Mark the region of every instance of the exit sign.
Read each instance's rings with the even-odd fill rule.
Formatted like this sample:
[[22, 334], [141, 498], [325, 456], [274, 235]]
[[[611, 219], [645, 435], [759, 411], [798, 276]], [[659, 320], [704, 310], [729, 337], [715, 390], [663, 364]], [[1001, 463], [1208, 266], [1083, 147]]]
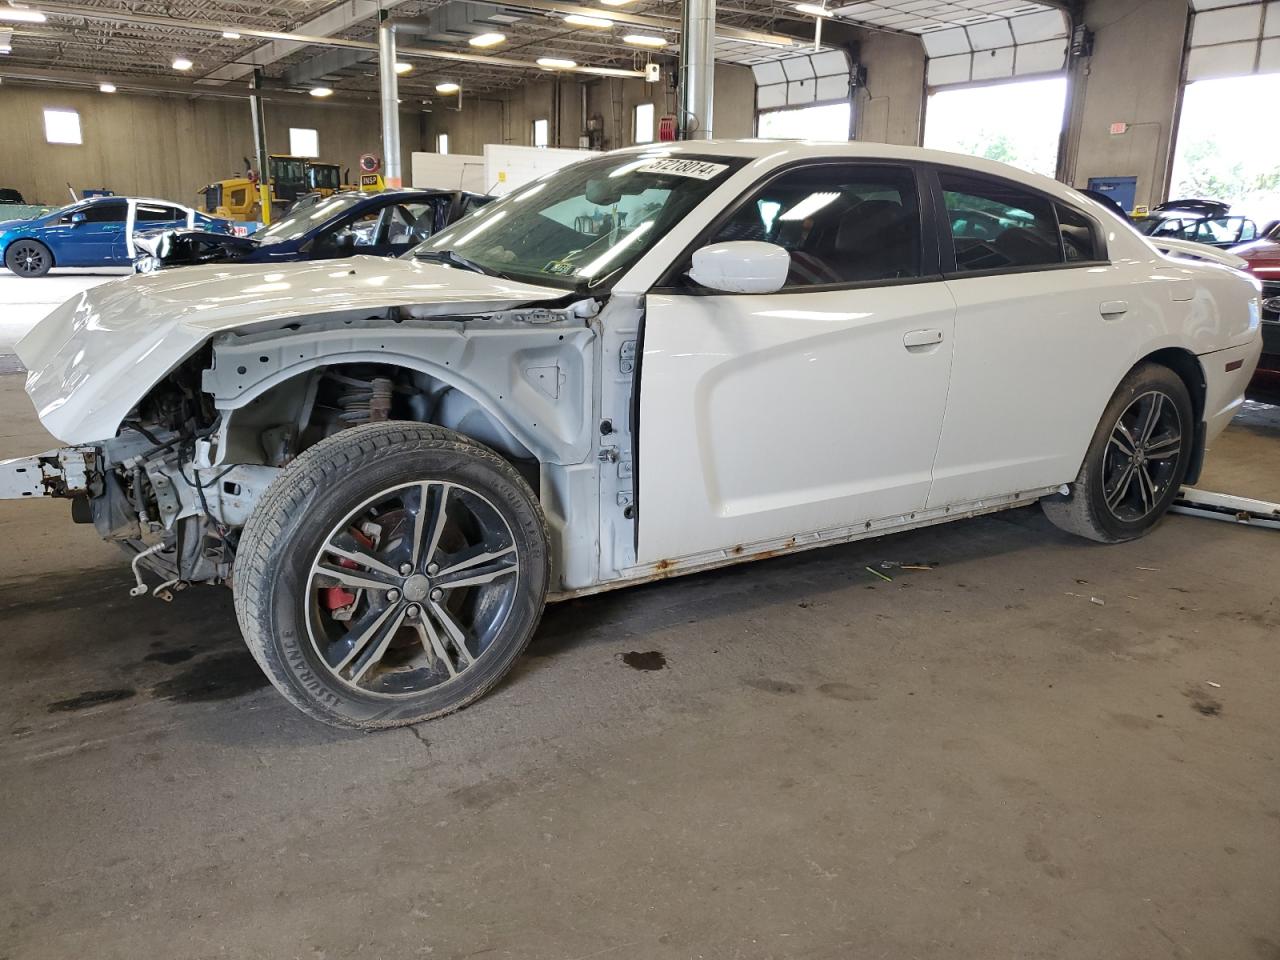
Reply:
[[1121, 135], [1126, 133], [1128, 128], [1127, 122], [1113, 122], [1110, 126], [1109, 131], [1111, 135]]

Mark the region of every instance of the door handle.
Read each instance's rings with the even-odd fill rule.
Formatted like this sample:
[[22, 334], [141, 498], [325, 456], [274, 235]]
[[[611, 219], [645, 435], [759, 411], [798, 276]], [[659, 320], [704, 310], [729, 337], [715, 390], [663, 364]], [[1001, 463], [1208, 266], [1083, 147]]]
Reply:
[[939, 329], [921, 329], [907, 332], [903, 338], [904, 345], [907, 349], [920, 348], [934, 346], [942, 342], [943, 338], [943, 331]]
[[1102, 316], [1109, 319], [1119, 317], [1127, 313], [1128, 307], [1127, 301], [1119, 300], [1103, 301], [1099, 306], [1099, 311]]

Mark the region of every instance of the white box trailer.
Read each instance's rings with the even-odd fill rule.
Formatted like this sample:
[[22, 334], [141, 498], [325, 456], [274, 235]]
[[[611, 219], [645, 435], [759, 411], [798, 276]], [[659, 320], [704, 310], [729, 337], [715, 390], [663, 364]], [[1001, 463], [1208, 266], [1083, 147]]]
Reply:
[[454, 155], [423, 152], [413, 152], [411, 156], [411, 183], [414, 188], [429, 189], [463, 190], [481, 194], [488, 192], [489, 182], [486, 178], [485, 158], [478, 155]]
[[486, 191], [495, 196], [501, 196], [566, 165], [599, 154], [595, 151], [572, 149], [489, 144], [484, 146], [484, 160]]

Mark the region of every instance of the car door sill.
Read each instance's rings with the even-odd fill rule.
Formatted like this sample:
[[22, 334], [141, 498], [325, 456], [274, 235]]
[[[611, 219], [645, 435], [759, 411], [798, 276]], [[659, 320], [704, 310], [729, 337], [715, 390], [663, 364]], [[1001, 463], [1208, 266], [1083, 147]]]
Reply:
[[556, 602], [646, 582], [708, 570], [752, 560], [762, 559], [924, 527], [953, 520], [968, 518], [1031, 504], [1043, 497], [1059, 491], [1060, 485], [1047, 487], [943, 506], [851, 525], [704, 552], [680, 558], [661, 560], [624, 569], [618, 578], [586, 587], [553, 592], [548, 595], [548, 602]]

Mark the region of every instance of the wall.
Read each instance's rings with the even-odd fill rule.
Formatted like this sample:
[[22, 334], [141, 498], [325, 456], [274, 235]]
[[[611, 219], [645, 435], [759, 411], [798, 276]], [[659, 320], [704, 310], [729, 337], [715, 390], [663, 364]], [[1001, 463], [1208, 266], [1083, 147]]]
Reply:
[[[1085, 22], [1095, 33], [1093, 57], [1078, 63], [1072, 74], [1072, 103], [1063, 179], [1081, 188], [1094, 176], [1137, 176], [1137, 203], [1156, 203], [1165, 197], [1171, 138], [1180, 96], [1183, 50], [1188, 13], [1186, 0], [1090, 0], [1085, 9]], [[1126, 134], [1110, 135], [1110, 124], [1119, 121], [1130, 124]]]
[[[555, 108], [557, 85], [555, 79], [527, 84], [500, 97], [469, 98], [464, 94], [461, 111], [450, 109], [437, 99], [430, 114], [424, 114], [424, 149], [434, 150], [438, 133], [448, 133], [450, 153], [481, 154], [485, 143], [532, 145], [532, 122], [542, 117], [552, 122], [551, 145], [577, 149], [584, 126], [582, 115], [582, 93], [584, 84], [567, 77], [558, 82], [560, 110], [557, 136]], [[632, 145], [632, 114], [636, 104], [654, 102], [656, 117], [676, 112], [675, 93], [666, 80], [652, 85], [639, 78], [603, 78], [586, 82], [587, 117], [599, 117], [603, 124], [605, 149]], [[713, 135], [723, 138], [751, 137], [754, 132], [754, 82], [749, 68], [731, 64], [717, 64], [715, 77]]]
[[854, 57], [867, 69], [867, 83], [855, 99], [856, 121], [856, 140], [902, 145], [918, 145], [922, 139], [921, 121], [923, 116], [925, 65], [924, 47], [916, 38], [885, 33], [865, 31]]
[[[248, 100], [130, 95], [6, 84], [0, 88], [0, 115], [6, 123], [0, 142], [0, 185], [14, 187], [36, 203], [68, 201], [67, 182], [75, 188], [105, 187], [123, 195], [152, 196], [192, 204], [200, 186], [243, 171], [243, 158], [254, 153]], [[288, 153], [290, 125], [317, 129], [322, 159], [355, 168], [361, 152], [380, 153], [380, 119], [376, 105], [298, 104], [269, 101], [264, 105], [269, 151]], [[74, 109], [80, 113], [83, 145], [52, 145], [45, 142], [42, 110], [47, 106]], [[421, 147], [418, 114], [404, 113], [401, 122], [403, 169], [409, 170], [409, 153]]]

